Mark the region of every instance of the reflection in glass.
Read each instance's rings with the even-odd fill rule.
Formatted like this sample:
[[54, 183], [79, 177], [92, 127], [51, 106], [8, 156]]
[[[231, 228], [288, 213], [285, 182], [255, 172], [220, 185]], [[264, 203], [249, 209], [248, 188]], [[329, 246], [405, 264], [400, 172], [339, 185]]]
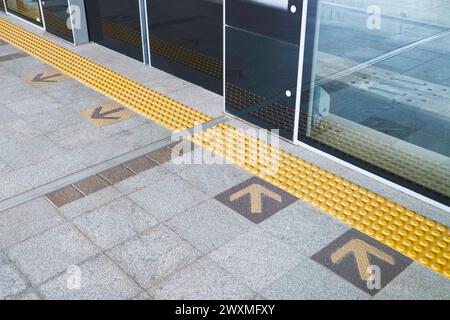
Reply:
[[42, 20], [40, 8], [38, 0], [5, 0], [8, 12], [12, 13], [26, 20], [34, 23], [38, 25], [42, 26]]
[[3, 0], [0, 0], [0, 11], [3, 11], [4, 13], [5, 9]]
[[143, 56], [142, 40], [140, 16], [139, 0], [131, 0], [127, 1], [119, 0], [90, 0], [85, 2], [86, 12], [88, 23], [90, 40], [100, 44], [106, 47], [140, 61], [144, 61]]
[[316, 31], [316, 49], [313, 54], [313, 77], [304, 96], [309, 96], [309, 103], [302, 104], [302, 118], [300, 139], [325, 148], [330, 147], [338, 152], [351, 156], [350, 161], [362, 160], [371, 165], [369, 168], [401, 183], [408, 181], [420, 186], [421, 191], [430, 196], [447, 203], [450, 195], [450, 19], [448, 15], [450, 4], [445, 0], [423, 1], [401, 5], [393, 1], [379, 0], [361, 1], [336, 0], [332, 1], [319, 1], [317, 24], [309, 28]]
[[42, 5], [43, 7], [43, 13], [46, 27], [46, 31], [66, 40], [73, 43], [74, 41], [73, 37], [72, 28], [69, 23], [70, 23], [70, 16], [68, 12], [68, 0], [45, 0]]
[[287, 1], [234, 0], [226, 2], [226, 95], [226, 111], [261, 127], [269, 129], [278, 129], [281, 136], [292, 139], [295, 119], [295, 111], [301, 18], [301, 1], [289, 1], [289, 5], [294, 5], [299, 9], [294, 13], [290, 11]]
[[150, 40], [151, 62], [152, 66], [160, 69], [193, 83], [222, 95], [223, 87], [223, 9], [222, 0], [152, 0], [147, 2], [148, 8]]

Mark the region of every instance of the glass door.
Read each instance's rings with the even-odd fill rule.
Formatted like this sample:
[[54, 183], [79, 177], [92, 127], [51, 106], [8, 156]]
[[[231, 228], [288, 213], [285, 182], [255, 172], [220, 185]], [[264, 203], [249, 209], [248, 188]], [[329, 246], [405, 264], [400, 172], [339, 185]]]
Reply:
[[297, 96], [297, 87], [300, 47], [300, 39], [302, 23], [303, 0], [227, 0], [226, 5], [226, 50], [225, 63], [226, 67], [225, 82], [226, 112], [246, 120], [263, 128], [279, 130], [279, 134], [292, 141], [295, 124], [295, 112]]
[[147, 0], [147, 6], [150, 43], [151, 65], [200, 86], [220, 94], [223, 92], [223, 0]]
[[72, 29], [70, 22], [70, 15], [68, 9], [68, 0], [46, 0], [42, 2], [42, 6], [44, 18], [45, 19], [46, 31], [55, 35], [72, 43], [74, 43], [74, 39]]
[[38, 25], [42, 27], [43, 25], [40, 5], [38, 0], [5, 0], [6, 8], [9, 13], [16, 15], [28, 21]]
[[450, 15], [450, 3], [446, 0], [402, 1], [380, 0], [323, 0], [312, 3], [307, 34], [312, 45], [307, 48], [306, 67], [310, 61], [309, 74], [304, 78], [300, 123], [299, 140], [324, 150], [375, 173], [439, 201], [449, 204], [450, 192]]
[[119, 0], [90, 0], [85, 2], [86, 13], [88, 22], [90, 40], [113, 50], [140, 61], [144, 63], [143, 34], [141, 24], [141, 6], [139, 0], [131, 0], [127, 1]]

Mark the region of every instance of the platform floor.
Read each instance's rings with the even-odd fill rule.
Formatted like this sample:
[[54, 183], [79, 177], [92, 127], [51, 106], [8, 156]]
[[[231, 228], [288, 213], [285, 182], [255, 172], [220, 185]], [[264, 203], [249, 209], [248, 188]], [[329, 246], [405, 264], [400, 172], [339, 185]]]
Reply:
[[[450, 299], [450, 281], [441, 275], [374, 240], [307, 203], [197, 145], [184, 141], [175, 145], [171, 131], [137, 114], [128, 114], [115, 102], [69, 78], [65, 78], [52, 68], [6, 43], [0, 43], [0, 234], [0, 299]], [[47, 35], [40, 35], [212, 117], [238, 128], [249, 129], [248, 124], [222, 116], [221, 97], [155, 69], [149, 68], [97, 45], [90, 44], [74, 48]], [[308, 150], [280, 141], [280, 148], [450, 228], [450, 214]], [[362, 253], [366, 253], [370, 263], [380, 268], [381, 286], [370, 289]], [[8, 17], [7, 19], [36, 33], [35, 29]]]

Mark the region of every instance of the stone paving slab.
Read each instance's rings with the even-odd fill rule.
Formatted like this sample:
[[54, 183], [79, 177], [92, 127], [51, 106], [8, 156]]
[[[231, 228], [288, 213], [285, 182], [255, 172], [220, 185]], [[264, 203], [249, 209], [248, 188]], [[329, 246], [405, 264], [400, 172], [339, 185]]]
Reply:
[[325, 215], [319, 210], [304, 202], [298, 201], [280, 212], [261, 223], [260, 227], [282, 241], [285, 242], [306, 256], [311, 256], [330, 242], [351, 228], [346, 225], [329, 216]]
[[43, 295], [45, 299], [58, 300], [99, 300], [97, 299], [116, 300], [131, 299], [141, 290], [137, 284], [131, 279], [110, 260], [104, 254], [82, 263], [79, 267], [80, 275], [79, 287], [68, 288], [67, 284], [70, 280], [71, 274], [65, 273], [51, 280], [39, 287], [39, 290]]
[[188, 267], [173, 275], [163, 282], [148, 290], [155, 299], [172, 300], [239, 300], [252, 299], [257, 295], [237, 279], [232, 276], [211, 260], [205, 257], [197, 261]]
[[58, 225], [63, 222], [63, 220], [56, 209], [45, 200], [43, 199], [37, 199], [0, 213], [0, 249], [4, 249], [38, 234]]
[[215, 200], [211, 199], [167, 221], [167, 225], [174, 231], [193, 244], [199, 250], [205, 254], [219, 247], [232, 240], [239, 235], [255, 229], [254, 224]]
[[218, 264], [236, 277], [242, 279], [246, 285], [257, 292], [259, 292], [277, 280], [287, 272], [307, 258], [289, 246], [261, 230], [256, 230], [242, 235], [229, 242], [223, 246], [211, 252], [208, 256]]
[[277, 281], [269, 286], [261, 293], [263, 297], [267, 299], [286, 300], [369, 300], [371, 296], [330, 272], [312, 260], [308, 259], [296, 267]]
[[38, 285], [66, 270], [71, 266], [79, 263], [98, 253], [98, 249], [88, 241], [88, 239], [72, 226], [65, 224], [49, 230], [42, 234], [15, 245], [7, 250], [7, 254], [11, 259], [30, 280], [33, 285]]
[[12, 264], [4, 253], [0, 251], [0, 299], [4, 299], [9, 296], [13, 296], [18, 294], [27, 288], [27, 284], [26, 283], [18, 271]]
[[199, 256], [199, 252], [195, 249], [187, 242], [163, 225], [160, 225], [118, 246], [107, 252], [107, 255], [113, 259], [125, 272], [143, 287], [148, 288], [165, 277], [195, 261]]
[[129, 199], [125, 197], [116, 200], [102, 207], [98, 208], [75, 219], [73, 223], [96, 244], [103, 249], [109, 249], [154, 226], [158, 223], [156, 219], [139, 207]]
[[146, 188], [129, 195], [129, 198], [135, 202], [154, 216], [161, 221], [167, 220], [180, 213], [197, 205], [206, 200], [208, 196], [191, 185], [174, 175], [170, 175], [165, 177], [156, 184], [148, 186]]

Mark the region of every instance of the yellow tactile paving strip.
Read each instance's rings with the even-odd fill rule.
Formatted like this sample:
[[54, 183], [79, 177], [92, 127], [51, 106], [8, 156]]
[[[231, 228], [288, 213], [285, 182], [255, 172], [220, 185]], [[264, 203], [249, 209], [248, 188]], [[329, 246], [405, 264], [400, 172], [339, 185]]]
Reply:
[[[450, 231], [447, 227], [409, 210], [321, 168], [306, 162], [295, 156], [256, 139], [241, 131], [226, 124], [220, 124], [192, 137], [192, 141], [236, 164], [249, 172], [303, 200], [358, 230], [368, 235], [424, 265], [445, 276], [450, 279]], [[278, 164], [278, 169], [270, 170]]]
[[152, 90], [115, 72], [36, 35], [24, 29], [14, 25], [0, 18], [0, 38], [13, 45], [95, 90], [109, 97], [119, 103], [148, 118], [155, 122], [160, 124], [171, 130], [178, 131], [189, 129], [200, 123], [212, 120], [212, 118]]
[[[301, 199], [422, 264], [445, 276], [450, 279], [450, 231], [447, 227], [409, 210], [338, 176], [251, 136], [227, 124], [220, 124], [192, 136], [190, 140], [217, 154], [270, 183]], [[161, 95], [110, 70], [5, 21], [0, 18], [0, 38], [10, 43], [105, 95], [172, 130], [182, 130], [212, 119], [175, 101]]]

